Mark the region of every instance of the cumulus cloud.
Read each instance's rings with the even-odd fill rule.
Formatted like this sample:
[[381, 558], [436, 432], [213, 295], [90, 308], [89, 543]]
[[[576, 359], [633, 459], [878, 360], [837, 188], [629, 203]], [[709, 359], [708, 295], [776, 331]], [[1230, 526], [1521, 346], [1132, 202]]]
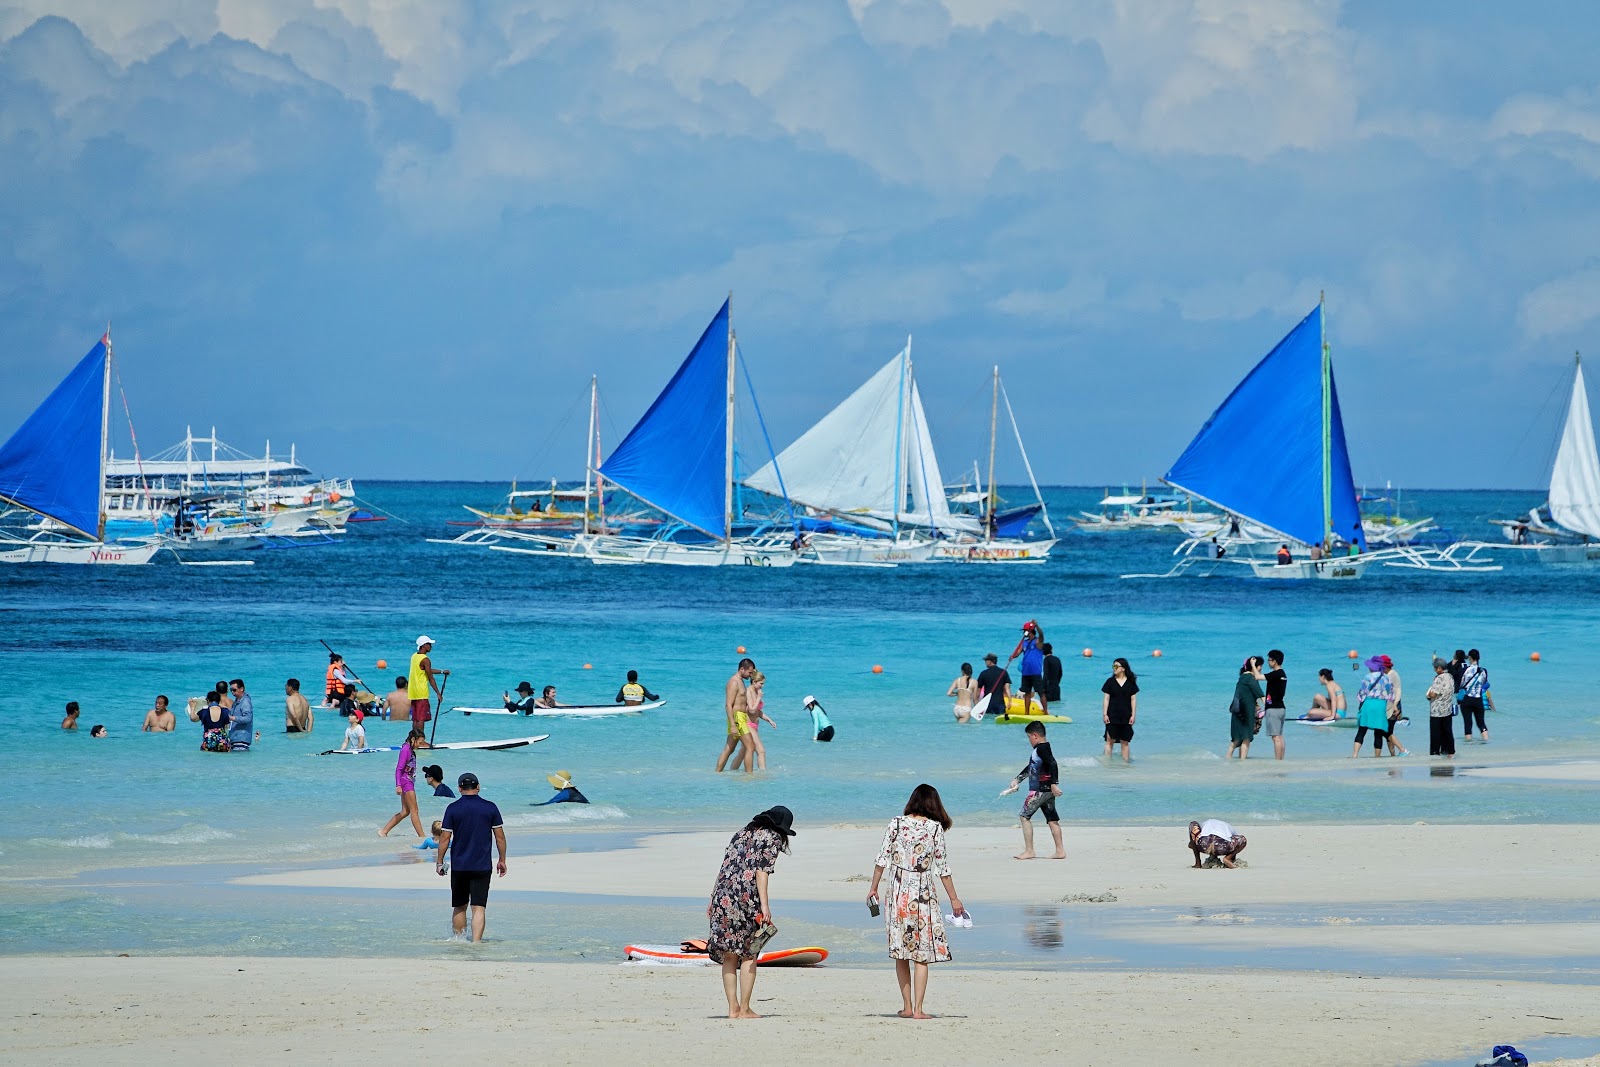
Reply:
[[1600, 318], [1600, 267], [1590, 267], [1545, 282], [1531, 289], [1521, 300], [1518, 307], [1519, 322], [1530, 338], [1537, 340], [1572, 336]]

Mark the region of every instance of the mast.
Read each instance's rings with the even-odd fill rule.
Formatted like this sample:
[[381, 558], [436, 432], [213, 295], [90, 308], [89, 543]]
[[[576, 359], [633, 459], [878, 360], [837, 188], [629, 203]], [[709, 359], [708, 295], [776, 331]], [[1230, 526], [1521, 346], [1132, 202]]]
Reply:
[[582, 505], [584, 513], [583, 531], [586, 536], [590, 533], [589, 506], [593, 467], [597, 465], [594, 446], [596, 427], [596, 416], [597, 376], [591, 376], [591, 398], [588, 433], [586, 439], [585, 494]]
[[991, 413], [991, 421], [989, 441], [988, 488], [986, 496], [985, 517], [985, 540], [993, 540], [995, 529], [994, 514], [996, 502], [994, 487], [994, 471], [996, 448], [996, 436], [1000, 378], [997, 364], [993, 369]]
[[904, 421], [910, 364], [911, 338], [909, 334], [907, 344], [902, 354], [900, 386], [897, 401], [894, 468], [894, 486], [895, 496], [893, 514], [893, 534], [898, 539], [900, 513], [903, 506], [906, 488], [906, 469]]
[[1333, 533], [1332, 502], [1332, 450], [1331, 445], [1332, 421], [1331, 353], [1326, 334], [1325, 315], [1325, 293], [1319, 291], [1319, 327], [1321, 331], [1321, 383], [1322, 460], [1323, 546], [1325, 550], [1331, 546]]
[[728, 299], [729, 314], [728, 321], [726, 387], [726, 423], [725, 462], [724, 543], [731, 543], [734, 518], [734, 458], [735, 428], [734, 417], [736, 381], [735, 376], [735, 336], [731, 321], [731, 290]]
[[111, 325], [108, 320], [104, 341], [106, 348], [106, 355], [103, 376], [103, 390], [100, 457], [99, 470], [96, 541], [103, 541], [107, 519], [105, 485], [107, 461], [107, 446], [109, 431], [112, 345], [110, 339]]

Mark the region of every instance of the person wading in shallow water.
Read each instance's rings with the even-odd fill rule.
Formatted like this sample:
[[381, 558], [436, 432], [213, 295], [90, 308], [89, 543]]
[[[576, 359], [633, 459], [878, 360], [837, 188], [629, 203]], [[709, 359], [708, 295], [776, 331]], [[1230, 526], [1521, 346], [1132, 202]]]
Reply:
[[[492, 873], [504, 878], [507, 872], [507, 843], [500, 811], [496, 805], [479, 796], [480, 784], [475, 774], [469, 772], [459, 775], [458, 784], [461, 796], [446, 808], [438, 837], [437, 870], [441, 876], [449, 872], [452, 898], [452, 927], [457, 937], [465, 937], [468, 927], [468, 907], [471, 907], [471, 942], [482, 942], [486, 926], [486, 908]], [[491, 840], [498, 852], [498, 862], [491, 867]]]

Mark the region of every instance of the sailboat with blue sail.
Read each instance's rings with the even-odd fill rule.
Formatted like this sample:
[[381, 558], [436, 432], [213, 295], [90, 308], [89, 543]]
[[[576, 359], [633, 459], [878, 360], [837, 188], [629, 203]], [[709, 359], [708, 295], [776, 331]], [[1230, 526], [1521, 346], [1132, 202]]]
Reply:
[[[1319, 304], [1252, 369], [1207, 421], [1162, 480], [1270, 535], [1270, 540], [1219, 541], [1227, 555], [1213, 560], [1248, 564], [1257, 577], [1342, 579], [1359, 577], [1375, 558], [1367, 553], [1326, 333], [1323, 301]], [[1251, 544], [1266, 546], [1274, 554], [1269, 558], [1250, 558]], [[1212, 550], [1212, 542], [1190, 541], [1187, 548]], [[1286, 563], [1278, 552], [1281, 545], [1291, 546]]]
[[91, 349], [0, 448], [0, 500], [55, 522], [61, 530], [40, 532], [28, 538], [0, 535], [0, 562], [127, 565], [148, 563], [161, 546], [157, 540], [106, 542], [105, 474], [109, 425], [112, 348], [109, 330]]
[[736, 335], [731, 328], [731, 296], [726, 300], [654, 402], [594, 474], [675, 520], [652, 537], [598, 536], [587, 539], [586, 555], [592, 562], [628, 564], [654, 563], [684, 566], [790, 566], [797, 560], [789, 532], [745, 523], [736, 506], [735, 408], [737, 377]]

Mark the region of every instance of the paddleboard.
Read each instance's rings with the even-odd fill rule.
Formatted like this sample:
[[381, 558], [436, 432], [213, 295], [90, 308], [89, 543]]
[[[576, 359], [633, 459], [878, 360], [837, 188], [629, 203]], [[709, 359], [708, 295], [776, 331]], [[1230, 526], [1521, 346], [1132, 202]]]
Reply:
[[618, 704], [594, 705], [568, 705], [556, 708], [544, 709], [537, 708], [529, 712], [521, 713], [504, 708], [456, 706], [449, 709], [465, 716], [478, 715], [512, 715], [521, 714], [544, 717], [563, 716], [602, 716], [637, 713], [660, 708], [666, 704], [665, 699], [631, 706]]
[[[1304, 725], [1326, 727], [1357, 728], [1357, 716], [1353, 715], [1331, 720], [1316, 720], [1301, 718], [1286, 720], [1288, 722], [1296, 722]], [[1396, 725], [1409, 724], [1410, 721], [1408, 717], [1403, 716], [1396, 721]]]
[[[418, 750], [419, 754], [431, 750], [500, 750], [524, 747], [547, 739], [549, 734], [517, 738], [440, 742], [431, 745], [429, 749]], [[309, 754], [318, 756], [333, 755], [349, 755], [385, 752], [398, 752], [402, 746], [393, 745], [344, 750], [335, 749]]]
[[[625, 947], [625, 959], [696, 965], [710, 965], [711, 961], [706, 953], [686, 953], [677, 945], [630, 945]], [[758, 966], [815, 966], [828, 959], [829, 951], [824, 948], [811, 946], [765, 952], [757, 958]]]
[[1034, 714], [1029, 715], [1013, 714], [1004, 714], [997, 716], [991, 716], [990, 721], [1002, 724], [1025, 724], [1031, 722], [1036, 722], [1056, 724], [1070, 724], [1074, 720], [1069, 716], [1044, 715]]

